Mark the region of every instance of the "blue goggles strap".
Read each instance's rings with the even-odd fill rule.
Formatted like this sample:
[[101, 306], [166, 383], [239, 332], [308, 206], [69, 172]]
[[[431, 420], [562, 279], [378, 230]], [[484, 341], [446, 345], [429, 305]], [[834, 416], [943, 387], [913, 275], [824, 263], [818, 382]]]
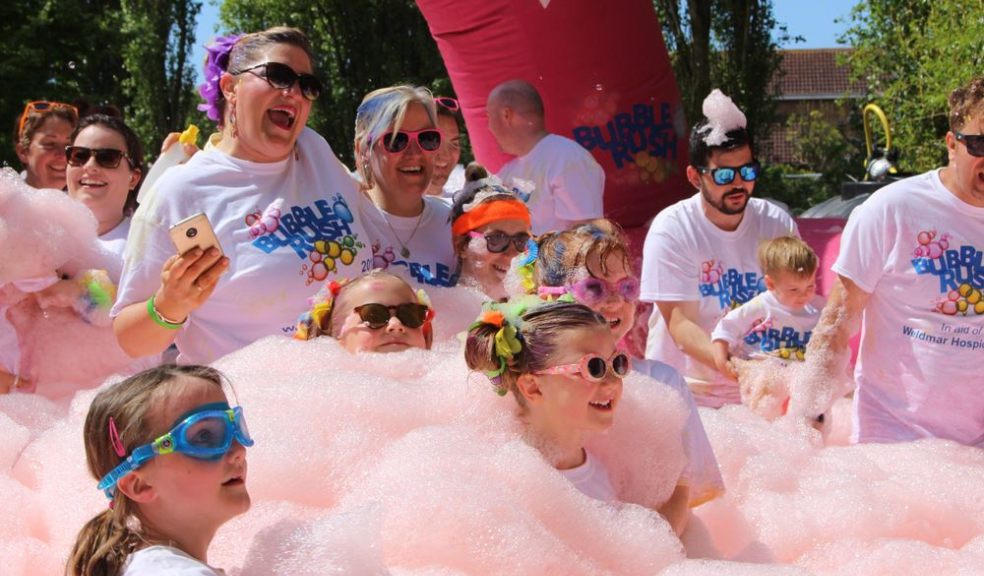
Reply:
[[[242, 408], [238, 407], [222, 410], [211, 410], [194, 413], [184, 419], [167, 433], [159, 437], [152, 442], [138, 447], [122, 462], [102, 478], [97, 486], [109, 499], [113, 498], [118, 481], [156, 456], [170, 454], [176, 452], [185, 453], [192, 457], [203, 459], [211, 456], [225, 454], [231, 446], [233, 439], [245, 447], [251, 447], [254, 443], [253, 439], [249, 436], [244, 424]], [[226, 435], [224, 444], [204, 455], [186, 446], [183, 437], [184, 430], [194, 424], [208, 418], [221, 418], [226, 426]]]

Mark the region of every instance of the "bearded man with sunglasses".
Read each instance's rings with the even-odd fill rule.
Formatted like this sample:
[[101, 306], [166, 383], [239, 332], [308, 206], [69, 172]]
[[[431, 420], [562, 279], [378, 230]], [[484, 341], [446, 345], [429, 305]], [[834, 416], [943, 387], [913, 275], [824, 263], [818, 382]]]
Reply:
[[808, 388], [819, 391], [848, 366], [848, 341], [860, 323], [862, 339], [855, 375], [857, 389], [854, 397], [852, 442], [897, 442], [936, 437], [984, 448], [984, 384], [979, 363], [984, 354], [984, 76], [979, 76], [949, 95], [949, 129], [945, 138], [948, 166], [890, 184], [875, 193], [853, 213], [842, 236], [840, 254], [832, 269], [839, 275], [807, 351]]
[[779, 207], [762, 199], [751, 198], [761, 168], [755, 160], [752, 141], [743, 113], [724, 95], [716, 90], [703, 103], [706, 117], [693, 128], [690, 139], [690, 164], [687, 168], [687, 179], [697, 190], [696, 194], [661, 211], [652, 223], [644, 244], [640, 299], [655, 304], [649, 323], [646, 357], [670, 364], [685, 377], [699, 405], [714, 407], [740, 402], [739, 385], [715, 368], [711, 331], [722, 316], [765, 290], [764, 279], [756, 255], [759, 243], [779, 236], [798, 235], [794, 220]]

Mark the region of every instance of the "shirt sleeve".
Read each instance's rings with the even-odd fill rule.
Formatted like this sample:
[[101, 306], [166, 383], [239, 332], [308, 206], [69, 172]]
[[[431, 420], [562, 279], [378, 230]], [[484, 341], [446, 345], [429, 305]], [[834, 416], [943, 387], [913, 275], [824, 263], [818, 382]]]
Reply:
[[834, 272], [849, 279], [865, 292], [872, 293], [884, 272], [883, 263], [887, 262], [887, 251], [891, 242], [889, 238], [894, 238], [894, 222], [890, 222], [881, 203], [874, 196], [853, 211], [842, 234], [838, 258], [831, 268]]
[[116, 301], [110, 315], [115, 317], [128, 305], [148, 299], [154, 294], [161, 284], [161, 272], [164, 262], [176, 252], [168, 234], [168, 227], [160, 216], [160, 210], [144, 210], [138, 209], [133, 218], [124, 257], [123, 270], [119, 284]]
[[699, 301], [699, 268], [677, 230], [676, 220], [670, 215], [655, 218], [644, 242], [640, 299], [647, 302], [668, 301]]
[[564, 220], [575, 221], [604, 217], [603, 200], [605, 176], [602, 168], [586, 150], [580, 150], [578, 154], [568, 154], [565, 161], [558, 164], [557, 169], [551, 176], [549, 183], [555, 202], [556, 217]]

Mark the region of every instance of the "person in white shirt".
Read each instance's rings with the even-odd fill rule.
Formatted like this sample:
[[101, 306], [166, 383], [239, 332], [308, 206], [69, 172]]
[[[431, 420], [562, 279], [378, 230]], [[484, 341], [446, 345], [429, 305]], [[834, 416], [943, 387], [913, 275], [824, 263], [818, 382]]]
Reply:
[[716, 366], [723, 373], [738, 379], [729, 363], [733, 355], [743, 358], [767, 355], [793, 361], [804, 361], [807, 344], [818, 321], [825, 300], [816, 294], [816, 273], [819, 261], [814, 251], [804, 242], [798, 238], [787, 236], [764, 242], [758, 252], [767, 290], [730, 312], [718, 322], [711, 335], [713, 343]]
[[[358, 192], [352, 178], [323, 138], [305, 126], [313, 102], [321, 93], [321, 84], [312, 72], [311, 46], [303, 32], [288, 28], [276, 28], [223, 40], [210, 47], [206, 84], [202, 86], [210, 116], [220, 122], [221, 135], [185, 164], [172, 167], [159, 179], [133, 218], [117, 303], [114, 309], [114, 327], [121, 346], [133, 357], [159, 353], [175, 342], [180, 363], [209, 363], [266, 335], [293, 333], [297, 316], [307, 308], [307, 301], [327, 279], [356, 276], [372, 268], [371, 243], [357, 216]], [[197, 213], [204, 213], [211, 223], [224, 254], [214, 247], [176, 254], [168, 228]]]
[[573, 224], [602, 217], [604, 212], [603, 201], [605, 173], [589, 152], [571, 139], [547, 131], [545, 124], [545, 111], [541, 96], [533, 85], [523, 80], [511, 80], [499, 84], [490, 92], [487, 103], [490, 130], [503, 152], [517, 156], [501, 168], [497, 175], [509, 186], [518, 186], [523, 182], [532, 184], [527, 202], [531, 213], [533, 234], [538, 235], [546, 232], [564, 230]]
[[426, 194], [433, 173], [435, 157], [439, 152], [444, 136], [438, 128], [434, 97], [427, 88], [400, 85], [374, 90], [365, 96], [357, 111], [355, 126], [355, 158], [364, 193], [359, 204], [359, 211], [372, 242], [373, 266], [401, 276], [420, 285], [450, 287], [457, 283], [456, 259], [451, 243], [450, 206], [440, 198]]
[[821, 393], [832, 376], [844, 371], [849, 360], [849, 340], [860, 324], [862, 336], [855, 376], [852, 441], [861, 442], [898, 442], [940, 437], [971, 446], [984, 447], [984, 392], [979, 365], [984, 343], [984, 156], [984, 76], [979, 75], [949, 96], [949, 129], [945, 138], [949, 161], [946, 167], [898, 181], [878, 190], [851, 215], [842, 237], [840, 254], [832, 269], [839, 275], [807, 351], [807, 377], [803, 385]]
[[750, 300], [766, 288], [756, 256], [760, 242], [779, 236], [797, 235], [796, 224], [790, 216], [772, 203], [751, 197], [761, 168], [754, 156], [753, 144], [744, 115], [726, 96], [715, 90], [704, 102], [704, 118], [692, 129], [690, 141], [690, 164], [686, 170], [688, 180], [698, 191], [695, 195], [666, 208], [656, 216], [647, 234], [644, 246], [640, 299], [656, 304], [649, 323], [646, 357], [669, 363], [685, 377], [699, 405], [712, 407], [741, 402], [737, 383], [716, 370], [710, 331], [729, 310]]

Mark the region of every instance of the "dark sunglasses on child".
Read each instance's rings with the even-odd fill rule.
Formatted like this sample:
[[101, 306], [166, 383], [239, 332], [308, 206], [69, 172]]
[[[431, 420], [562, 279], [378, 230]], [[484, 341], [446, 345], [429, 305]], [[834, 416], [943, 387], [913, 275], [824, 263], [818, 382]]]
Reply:
[[984, 157], [984, 135], [969, 135], [958, 132], [954, 132], [954, 135], [957, 141], [964, 143], [970, 155], [977, 157]]
[[405, 303], [394, 306], [389, 306], [377, 303], [370, 303], [353, 308], [360, 318], [371, 329], [380, 329], [389, 324], [391, 318], [395, 316], [405, 327], [412, 329], [420, 328], [427, 319], [428, 306], [417, 303]]
[[701, 167], [697, 170], [702, 174], [710, 173], [715, 184], [720, 185], [726, 185], [731, 183], [735, 180], [736, 174], [740, 174], [741, 178], [748, 183], [756, 180], [761, 171], [761, 165], [757, 162], [751, 162], [739, 167], [723, 167], [713, 168]]
[[108, 169], [114, 169], [119, 166], [123, 158], [127, 159], [129, 164], [129, 158], [128, 154], [120, 150], [105, 148], [94, 149], [80, 146], [67, 146], [65, 149], [67, 163], [74, 167], [80, 167], [85, 165], [93, 155], [98, 165], [103, 168]]
[[435, 152], [440, 148], [442, 137], [440, 130], [433, 128], [422, 129], [424, 130], [412, 131], [405, 131], [389, 132], [383, 135], [382, 140], [382, 144], [385, 150], [393, 155], [402, 152], [407, 149], [411, 141], [415, 141], [421, 150], [425, 152]]
[[316, 100], [320, 95], [322, 88], [320, 81], [314, 75], [303, 73], [299, 74], [286, 64], [274, 62], [265, 62], [240, 71], [236, 74], [248, 72], [266, 80], [270, 86], [278, 90], [287, 90], [293, 87], [296, 81], [299, 85], [301, 93], [304, 98], [310, 101]]
[[488, 252], [493, 253], [501, 253], [507, 250], [511, 243], [518, 252], [526, 252], [528, 243], [531, 237], [529, 233], [523, 232], [512, 235], [506, 234], [500, 231], [491, 232], [484, 235], [478, 232], [472, 231], [468, 235], [473, 238], [480, 238], [484, 237]]

